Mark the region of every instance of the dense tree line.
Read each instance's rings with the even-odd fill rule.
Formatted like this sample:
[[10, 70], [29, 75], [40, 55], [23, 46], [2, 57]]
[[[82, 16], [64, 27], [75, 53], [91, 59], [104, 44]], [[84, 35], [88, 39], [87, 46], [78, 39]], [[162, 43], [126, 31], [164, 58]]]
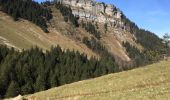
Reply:
[[[169, 48], [170, 49], [170, 34], [166, 33], [165, 33], [163, 37], [163, 43], [165, 44], [166, 48]], [[170, 50], [169, 51], [170, 54]]]
[[152, 63], [156, 61], [160, 60], [160, 56], [159, 52], [158, 52], [151, 50], [147, 50], [141, 51], [137, 48], [131, 45], [130, 43], [126, 42], [124, 43], [123, 44], [123, 45], [125, 48], [127, 52], [129, 57], [133, 60], [135, 61], [135, 65], [134, 66], [136, 67], [141, 66]]
[[135, 34], [137, 38], [137, 42], [139, 43], [147, 49], [147, 50], [158, 51], [161, 53], [163, 48], [164, 49], [165, 49], [165, 45], [163, 44], [161, 39], [153, 33], [152, 33], [148, 31], [142, 30], [138, 30], [136, 34]]
[[81, 23], [83, 28], [88, 32], [93, 35], [98, 39], [102, 38], [101, 37], [101, 35], [100, 31], [97, 30], [94, 24], [91, 23], [93, 22], [86, 22], [86, 23], [82, 21]]
[[152, 51], [155, 52], [159, 52], [161, 54], [165, 52], [167, 52], [168, 49], [167, 49], [165, 44], [163, 42], [162, 44], [162, 39], [161, 39], [153, 33], [149, 31], [147, 31], [143, 29], [138, 28], [138, 26], [123, 15], [122, 20], [125, 24], [127, 29], [133, 34], [135, 35], [137, 39], [136, 42], [141, 44], [145, 49], [146, 50]]
[[47, 27], [47, 26], [46, 22], [50, 20], [52, 17], [51, 11], [50, 10], [46, 8], [34, 1], [30, 0], [0, 0], [0, 4], [2, 11], [8, 14], [16, 21], [20, 18], [22, 18], [30, 21], [34, 23], [43, 29], [43, 31], [48, 32]]
[[127, 52], [129, 57], [134, 60], [135, 60], [136, 66], [136, 67], [142, 65], [146, 64], [148, 62], [144, 62], [147, 61], [145, 58], [143, 53], [138, 49], [127, 42], [126, 42], [124, 43], [123, 44], [123, 45], [125, 48]]
[[131, 59], [135, 59], [138, 66], [141, 65], [142, 65], [154, 62], [160, 59], [162, 58], [160, 58], [162, 54], [169, 54], [170, 52], [170, 48], [165, 45], [167, 44], [163, 43], [163, 40], [161, 39], [153, 33], [149, 31], [147, 31], [143, 29], [138, 28], [138, 26], [127, 18], [126, 17], [124, 14], [122, 17], [122, 21], [124, 22], [127, 29], [133, 34], [134, 34], [136, 38], [136, 42], [140, 44], [144, 47], [144, 50], [140, 52], [138, 49], [132, 46], [128, 43], [125, 43], [123, 44], [126, 49], [126, 50], [131, 58]]
[[[108, 50], [104, 47], [106, 46], [103, 46], [101, 42], [92, 37], [90, 40], [88, 37], [84, 37], [83, 39], [83, 43], [89, 48], [100, 55], [101, 59], [101, 60], [103, 63], [103, 65], [108, 63], [108, 68], [110, 63], [110, 65], [114, 64], [115, 60], [114, 56], [108, 52]], [[119, 71], [119, 68], [117, 67], [116, 66], [114, 71], [117, 71], [115, 72]], [[111, 70], [111, 67], [110, 68]]]
[[0, 46], [0, 94], [1, 98], [7, 97], [11, 97], [15, 96], [19, 94], [23, 95], [25, 94], [29, 94], [47, 89], [69, 83], [90, 78], [92, 78], [111, 73], [118, 71], [118, 67], [115, 63], [114, 60], [108, 57], [100, 58], [102, 59], [98, 60], [92, 57], [91, 59], [87, 59], [87, 56], [78, 52], [71, 51], [67, 50], [64, 53], [59, 46], [55, 47], [56, 48], [52, 47], [50, 51], [46, 51], [46, 53], [45, 53], [40, 49], [36, 47], [29, 50], [27, 50], [20, 52], [16, 51], [12, 48], [13, 49], [10, 49], [5, 46]]
[[[86, 44], [89, 48], [98, 53], [101, 57], [99, 60], [94, 58], [87, 59], [87, 56], [78, 52], [66, 50], [67, 51], [62, 51], [60, 47], [52, 47], [50, 51], [46, 51], [46, 54], [40, 49], [36, 47], [29, 50], [24, 50], [21, 52], [17, 51], [12, 48], [10, 49], [5, 46], [0, 46], [0, 98], [8, 97], [12, 97], [20, 94], [22, 95], [27, 94], [32, 94], [32, 93], [48, 89], [54, 87], [74, 82], [81, 80], [92, 78], [111, 73], [119, 71], [119, 67], [115, 63], [114, 57], [110, 54], [104, 46], [96, 39], [100, 39], [100, 34], [101, 34], [91, 22], [82, 23], [82, 27], [86, 29], [89, 33], [93, 34], [96, 38], [92, 38], [90, 39], [86, 37], [83, 39], [83, 43]], [[122, 18], [125, 24], [129, 29], [137, 38], [137, 42], [141, 44], [145, 49], [143, 52], [139, 51], [138, 49], [132, 46], [128, 43], [123, 43], [123, 44], [131, 59], [134, 59], [136, 62], [136, 66], [143, 65], [158, 59], [157, 58], [162, 52], [166, 51], [164, 46], [159, 38], [151, 32], [140, 29], [133, 23], [125, 17]], [[18, 20], [18, 18], [23, 18], [31, 21], [41, 27], [45, 32], [47, 27], [46, 22], [52, 18], [51, 12], [47, 9], [43, 7], [50, 4], [48, 2], [41, 5], [31, 0], [0, 0], [0, 4], [2, 8], [2, 10], [12, 16], [14, 20]], [[64, 17], [64, 19], [66, 22], [70, 21], [75, 27], [79, 27], [78, 20], [72, 13], [71, 8], [60, 4], [55, 5], [60, 11]]]
[[107, 50], [102, 44], [101, 42], [97, 40], [93, 37], [90, 39], [88, 37], [84, 37], [83, 39], [83, 43], [87, 45], [87, 47], [91, 49], [97, 53], [101, 56], [104, 57], [105, 56], [109, 56], [110, 54]]
[[59, 9], [64, 18], [65, 23], [66, 22], [70, 21], [75, 27], [78, 27], [79, 26], [78, 19], [80, 19], [72, 14], [72, 9], [69, 7], [59, 3], [56, 3], [56, 8]]

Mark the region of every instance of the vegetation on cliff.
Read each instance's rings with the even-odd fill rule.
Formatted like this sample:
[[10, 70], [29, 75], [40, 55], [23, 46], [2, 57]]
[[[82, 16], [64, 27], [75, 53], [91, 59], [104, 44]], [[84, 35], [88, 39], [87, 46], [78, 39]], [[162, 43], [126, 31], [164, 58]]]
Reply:
[[16, 21], [20, 18], [26, 19], [34, 23], [40, 27], [41, 27], [43, 31], [48, 32], [47, 27], [47, 26], [46, 22], [50, 20], [52, 17], [51, 11], [43, 6], [34, 1], [30, 0], [0, 0], [0, 4], [1, 8], [2, 11], [8, 14]]

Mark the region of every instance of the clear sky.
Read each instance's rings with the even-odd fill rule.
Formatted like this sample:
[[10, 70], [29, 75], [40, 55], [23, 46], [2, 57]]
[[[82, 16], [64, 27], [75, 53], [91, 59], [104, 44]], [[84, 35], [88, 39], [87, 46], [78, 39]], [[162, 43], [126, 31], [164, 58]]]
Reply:
[[122, 10], [125, 15], [131, 20], [137, 24], [140, 28], [143, 28], [147, 30], [151, 31], [155, 33], [159, 36], [162, 37], [163, 34], [166, 33], [170, 33], [170, 0], [97, 0], [97, 1], [109, 3], [113, 4]]
[[[153, 32], [159, 36], [162, 37], [163, 34], [166, 33], [170, 33], [170, 0], [98, 0], [96, 1], [103, 2], [110, 4], [113, 4], [121, 10], [128, 18], [134, 22], [141, 28], [143, 28], [152, 32]], [[41, 0], [36, 0], [39, 1], [43, 1]]]

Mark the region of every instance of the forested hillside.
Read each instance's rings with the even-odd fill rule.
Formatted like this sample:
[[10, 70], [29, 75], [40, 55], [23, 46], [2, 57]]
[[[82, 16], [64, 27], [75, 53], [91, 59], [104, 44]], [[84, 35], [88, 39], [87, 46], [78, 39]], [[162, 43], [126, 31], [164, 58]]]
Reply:
[[[122, 15], [122, 23], [123, 21], [127, 30], [128, 31], [135, 36], [135, 42], [139, 44], [144, 48], [143, 50], [139, 50], [139, 49], [132, 45], [131, 44], [133, 43], [126, 42], [122, 42], [122, 47], [123, 45], [125, 49], [128, 54], [129, 57], [134, 61], [131, 67], [143, 66], [144, 65], [155, 62], [161, 59], [161, 55], [164, 54], [168, 54], [170, 51], [170, 49], [165, 46], [167, 45], [164, 44], [162, 39], [161, 39], [153, 33], [149, 31], [147, 31], [143, 29], [138, 28], [138, 26], [127, 18], [125, 15]], [[92, 38], [84, 37], [82, 41], [84, 41], [82, 42], [88, 46], [86, 47], [88, 47], [99, 54], [99, 55], [103, 57], [102, 55], [108, 55], [113, 57], [115, 56], [110, 53], [109, 53], [105, 46], [104, 46], [100, 40], [100, 39], [102, 35], [98, 26], [98, 24], [89, 21], [85, 22], [82, 20], [79, 25], [77, 19], [79, 18], [77, 18], [74, 16], [73, 15], [70, 7], [65, 6], [62, 4], [56, 4], [56, 7], [61, 10], [60, 11], [63, 15], [66, 22], [70, 21], [74, 26], [83, 28], [88, 32], [94, 36], [96, 38]], [[108, 29], [107, 24], [108, 23], [105, 23], [103, 27], [106, 33]], [[105, 34], [104, 32], [103, 34]]]
[[[73, 15], [71, 7], [63, 4], [47, 2], [40, 4], [32, 0], [0, 0], [0, 10], [9, 15], [0, 16], [0, 25], [4, 28], [0, 28], [0, 44], [1, 44], [1, 41], [8, 46], [0, 45], [0, 95], [0, 99], [17, 96], [19, 94], [24, 95], [46, 90], [50, 88], [59, 86], [82, 80], [98, 77], [106, 74], [118, 72], [131, 69], [158, 61], [161, 59], [161, 55], [170, 53], [170, 48], [165, 45], [160, 38], [153, 33], [140, 28], [123, 15], [122, 18], [122, 22], [125, 28], [119, 27], [111, 27], [109, 25], [92, 21], [86, 19], [80, 21], [79, 17]], [[22, 48], [18, 50], [13, 48], [9, 48], [10, 43]], [[14, 21], [10, 20], [9, 16], [11, 16]], [[34, 23], [36, 25], [30, 24], [30, 22]], [[35, 25], [41, 27], [38, 29]], [[41, 46], [33, 48], [36, 45]], [[45, 32], [49, 32], [49, 34], [45, 34]]]
[[142, 29], [139, 28], [136, 24], [131, 21], [124, 15], [122, 18], [123, 22], [125, 22], [126, 27], [128, 27], [129, 31], [136, 36], [136, 42], [140, 43], [146, 50], [156, 51], [160, 53], [166, 52], [165, 51], [169, 48], [166, 48], [166, 45], [162, 43], [162, 39], [161, 39], [153, 33], [149, 31]]
[[20, 18], [26, 19], [34, 23], [39, 26], [46, 32], [48, 32], [47, 28], [47, 24], [46, 22], [50, 20], [52, 18], [51, 11], [43, 6], [38, 4], [38, 3], [31, 0], [0, 0], [0, 6], [2, 11], [8, 14], [16, 21]]
[[63, 52], [59, 46], [51, 49], [50, 51], [46, 51], [46, 53], [43, 53], [42, 49], [36, 48], [34, 48], [20, 52], [16, 51], [12, 48], [13, 49], [9, 49], [5, 46], [0, 46], [0, 92], [1, 90], [0, 95], [1, 98], [8, 97], [13, 97], [18, 95], [19, 94], [23, 95], [27, 94], [31, 94], [35, 92], [42, 91], [50, 88], [55, 87], [74, 82], [87, 79], [101, 76], [106, 74], [115, 72], [119, 71], [118, 67], [115, 63], [114, 60], [108, 57], [104, 57], [99, 60], [92, 58], [88, 60], [86, 55], [76, 52], [67, 50], [66, 52]]
[[131, 45], [129, 44], [131, 43], [125, 42], [127, 43], [123, 43], [123, 45], [126, 49], [126, 51], [127, 51], [130, 58], [135, 60], [136, 64], [136, 66], [139, 66], [155, 62], [159, 60], [160, 60], [162, 54], [169, 54], [170, 52], [170, 48], [165, 45], [167, 44], [164, 44], [162, 39], [161, 39], [153, 33], [149, 31], [147, 31], [143, 29], [138, 28], [138, 26], [134, 23], [131, 21], [124, 15], [122, 18], [125, 23], [126, 27], [128, 27], [128, 28], [132, 35], [133, 34], [134, 34], [136, 38], [136, 42], [140, 44], [144, 47], [144, 50], [141, 51], [135, 47]]
[[131, 70], [118, 73], [114, 74], [105, 75], [101, 77], [83, 81], [72, 83], [74, 84], [67, 84], [63, 86], [50, 89], [46, 91], [36, 93], [28, 96], [24, 96], [24, 98], [32, 98], [40, 100], [52, 99], [54, 100], [58, 99], [59, 100], [69, 100], [67, 99], [75, 100], [73, 99], [80, 100], [121, 100], [119, 99], [128, 100], [144, 100], [142, 99], [149, 100], [169, 100], [170, 94], [170, 72], [169, 74], [170, 68], [170, 60], [166, 61], [163, 61], [153, 64], [145, 66], [141, 68]]

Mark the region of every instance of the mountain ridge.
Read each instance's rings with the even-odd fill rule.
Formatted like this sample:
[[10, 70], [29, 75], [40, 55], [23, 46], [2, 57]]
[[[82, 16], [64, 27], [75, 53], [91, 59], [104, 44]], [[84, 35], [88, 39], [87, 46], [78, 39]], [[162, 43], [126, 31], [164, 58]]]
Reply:
[[[29, 15], [25, 16], [21, 11], [18, 7], [17, 10], [17, 14], [11, 10], [17, 3], [8, 8], [8, 6], [2, 6], [6, 4], [1, 1], [2, 5], [1, 10], [6, 13], [10, 15], [15, 20], [20, 18], [25, 20], [29, 20], [33, 23], [37, 25], [45, 32], [50, 34], [39, 34], [42, 31], [35, 29], [27, 34], [33, 35], [35, 41], [36, 37], [38, 41], [33, 42], [28, 47], [34, 46], [36, 45], [48, 49], [52, 46], [60, 45], [64, 50], [68, 49], [78, 51], [86, 54], [89, 58], [93, 56], [99, 58], [100, 54], [92, 49], [97, 47], [92, 39], [96, 41], [100, 46], [107, 49], [106, 51], [115, 57], [118, 64], [123, 62], [130, 63], [137, 59], [141, 60], [142, 59], [149, 59], [144, 57], [143, 53], [146, 52], [148, 53], [147, 56], [151, 55], [153, 56], [157, 54], [149, 54], [150, 52], [154, 52], [160, 54], [167, 51], [163, 49], [166, 47], [162, 42], [162, 40], [153, 33], [139, 28], [136, 24], [132, 22], [117, 8], [114, 5], [97, 2], [93, 0], [84, 1], [84, 0], [58, 0], [50, 1], [52, 0], [39, 4], [33, 1], [33, 4], [40, 8], [43, 12], [40, 13], [40, 15], [47, 17], [46, 24], [41, 25], [41, 21], [38, 19], [34, 19], [34, 14]], [[4, 37], [1, 34], [1, 40], [3, 44], [6, 39], [9, 43], [12, 39], [8, 36]], [[21, 46], [20, 48], [16, 46], [23, 42], [19, 42], [12, 46], [21, 49], [27, 48], [27, 46]], [[130, 57], [132, 52], [130, 48], [135, 48], [138, 53]], [[43, 46], [41, 37], [43, 37], [46, 36], [46, 38], [42, 38], [48, 42], [43, 44], [47, 46]], [[131, 44], [128, 51], [127, 46], [123, 46], [127, 43]], [[22, 31], [23, 34], [24, 30], [16, 28], [14, 31]], [[2, 33], [8, 33], [8, 30], [2, 30]], [[72, 41], [72, 45], [69, 46], [69, 41]], [[33, 33], [37, 33], [40, 35], [34, 36], [36, 35], [31, 33]], [[27, 7], [31, 9], [36, 9], [33, 7]], [[4, 1], [8, 4], [11, 3], [8, 1]], [[25, 5], [28, 2], [22, 1]], [[29, 9], [23, 8], [26, 9], [29, 13]], [[40, 17], [43, 22], [43, 17]], [[84, 14], [82, 16], [81, 10]], [[12, 35], [11, 30], [9, 33]], [[59, 41], [55, 40], [59, 38]], [[31, 10], [30, 12], [35, 13]], [[64, 37], [65, 41], [62, 40]], [[30, 38], [26, 40], [29, 41]], [[31, 25], [27, 28], [31, 27]], [[86, 41], [82, 40], [86, 39]], [[155, 45], [151, 45], [155, 43]], [[25, 40], [20, 39], [23, 41]]]
[[[131, 21], [115, 7], [104, 3], [96, 3], [95, 1], [89, 0], [87, 4], [81, 3], [74, 1], [76, 0], [67, 0], [63, 2], [51, 2], [47, 1], [40, 4], [31, 0], [26, 1], [18, 0], [14, 2], [10, 0], [0, 0], [0, 6], [2, 11], [0, 11], [0, 43], [9, 47], [15, 47], [13, 48], [9, 48], [0, 45], [0, 74], [0, 88], [2, 91], [1, 98], [10, 97], [14, 97], [20, 93], [23, 95], [30, 94], [66, 84], [78, 81], [101, 76], [112, 73], [124, 71], [132, 69], [149, 64], [157, 62], [162, 59], [162, 54], [168, 54], [170, 49], [162, 42], [162, 40], [153, 33], [139, 28], [136, 24]], [[82, 4], [86, 6], [86, 8], [82, 8]], [[102, 6], [100, 10], [100, 6]]]
[[110, 26], [119, 28], [120, 26], [122, 29], [126, 29], [123, 26], [124, 23], [121, 22], [122, 14], [122, 12], [116, 8], [113, 4], [107, 4], [99, 2], [97, 2], [94, 0], [65, 0], [64, 1], [62, 0], [57, 1], [60, 2], [62, 4], [69, 5], [72, 9], [72, 13], [76, 16], [77, 16], [81, 19], [90, 20], [95, 21], [101, 23], [106, 23]]

